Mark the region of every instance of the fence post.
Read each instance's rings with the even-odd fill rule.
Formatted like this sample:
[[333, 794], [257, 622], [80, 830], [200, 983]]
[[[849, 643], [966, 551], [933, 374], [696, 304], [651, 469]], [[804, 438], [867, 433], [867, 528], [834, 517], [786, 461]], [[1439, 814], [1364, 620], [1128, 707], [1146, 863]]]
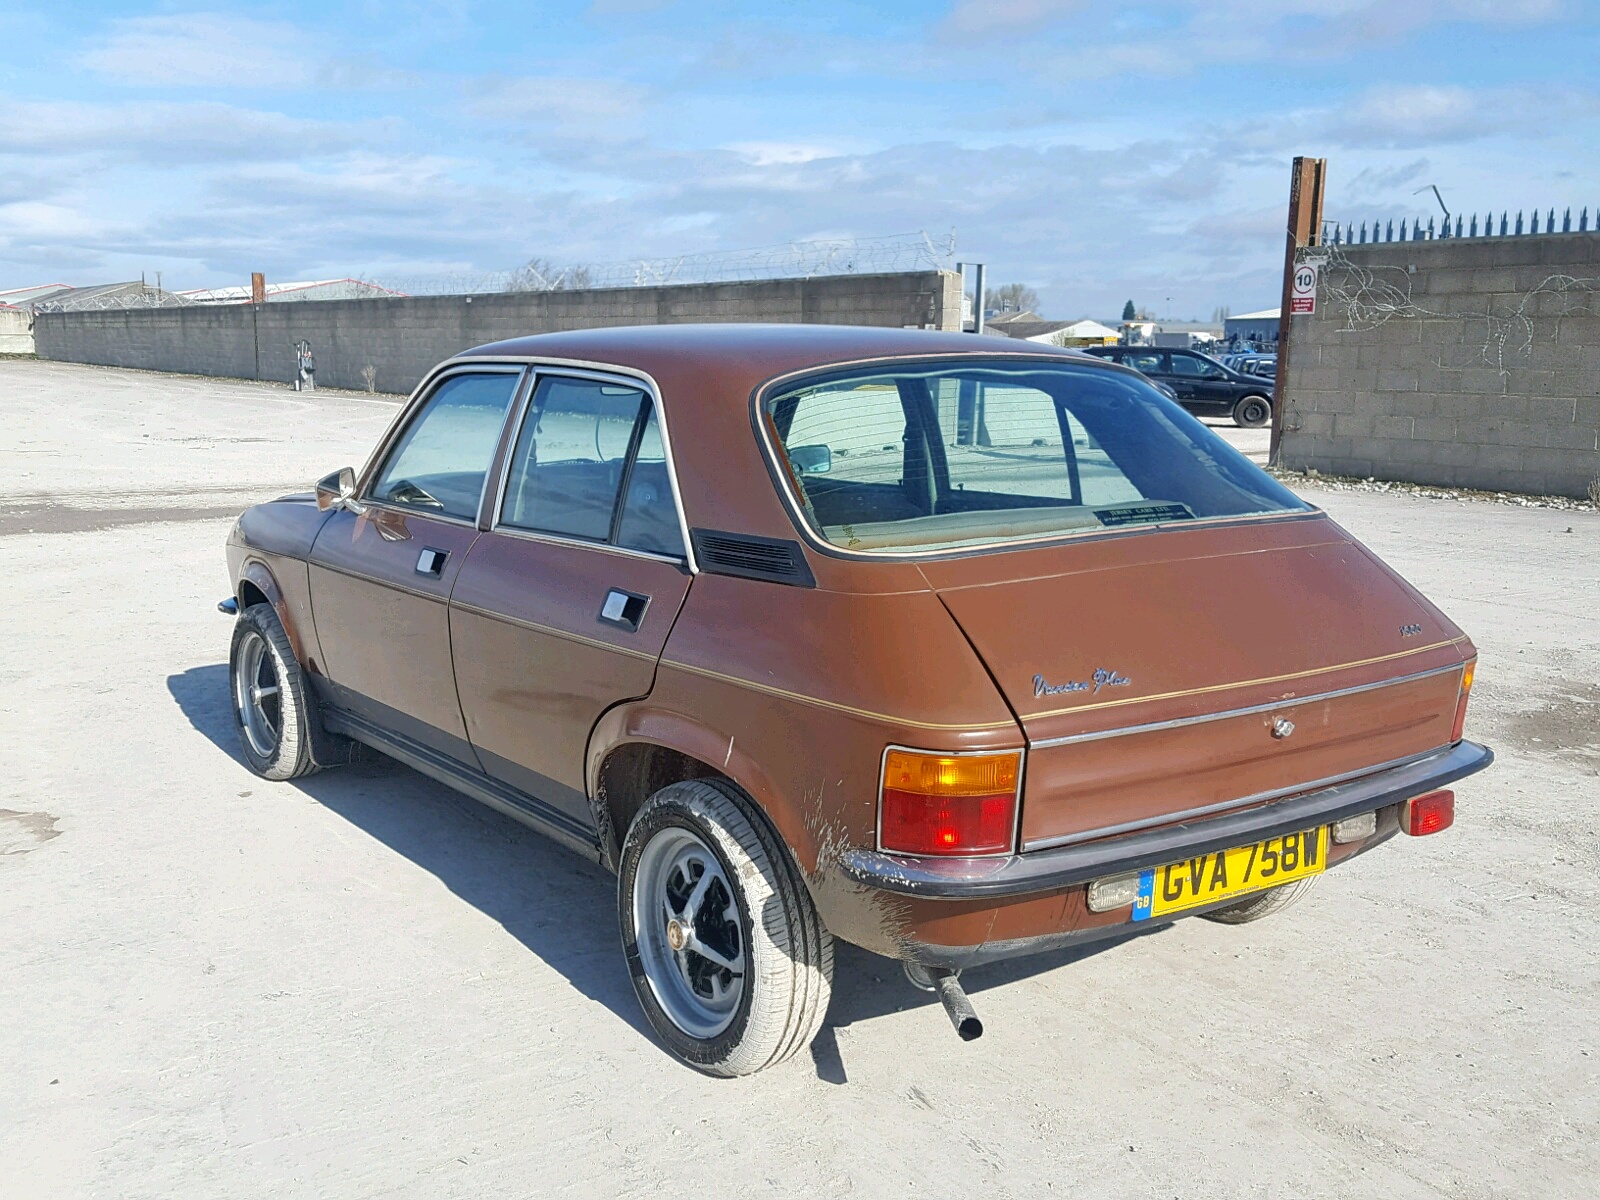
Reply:
[[1313, 244], [1321, 227], [1326, 163], [1325, 159], [1296, 156], [1293, 162], [1287, 218], [1284, 262], [1269, 454], [1268, 461], [1271, 466], [1279, 465], [1280, 450], [1291, 348], [1291, 292], [1297, 252], [1300, 247]]

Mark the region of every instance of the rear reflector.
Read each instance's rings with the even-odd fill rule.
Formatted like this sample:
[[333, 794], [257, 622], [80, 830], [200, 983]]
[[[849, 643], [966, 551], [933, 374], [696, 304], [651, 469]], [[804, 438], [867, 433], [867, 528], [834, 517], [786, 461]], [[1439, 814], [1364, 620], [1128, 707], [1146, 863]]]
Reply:
[[1461, 680], [1451, 739], [1452, 743], [1461, 741], [1464, 733], [1464, 724], [1470, 691], [1474, 680], [1476, 659], [1466, 665]]
[[1013, 849], [1021, 752], [1011, 751], [998, 754], [940, 755], [891, 748], [885, 755], [880, 808], [880, 847], [886, 851], [923, 855], [963, 855], [1005, 853]]
[[1444, 830], [1453, 824], [1455, 798], [1452, 790], [1441, 789], [1407, 800], [1402, 814], [1401, 828], [1411, 836], [1424, 836]]

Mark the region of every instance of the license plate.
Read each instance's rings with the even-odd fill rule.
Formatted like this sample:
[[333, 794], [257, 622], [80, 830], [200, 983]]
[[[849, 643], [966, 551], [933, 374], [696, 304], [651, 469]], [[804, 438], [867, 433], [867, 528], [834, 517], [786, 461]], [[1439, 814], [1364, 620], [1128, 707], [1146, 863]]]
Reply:
[[1132, 920], [1141, 921], [1268, 889], [1325, 871], [1328, 828], [1324, 827], [1270, 838], [1256, 843], [1206, 854], [1146, 871], [1141, 876], [1139, 894], [1132, 911]]

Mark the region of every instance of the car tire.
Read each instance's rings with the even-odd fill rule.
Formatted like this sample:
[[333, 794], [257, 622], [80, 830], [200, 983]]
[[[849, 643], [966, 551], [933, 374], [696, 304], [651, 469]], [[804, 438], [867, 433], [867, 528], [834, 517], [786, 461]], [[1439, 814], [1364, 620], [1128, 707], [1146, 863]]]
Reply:
[[1245, 924], [1266, 918], [1280, 912], [1296, 903], [1312, 890], [1318, 880], [1319, 876], [1311, 876], [1249, 897], [1232, 904], [1200, 914], [1214, 922], [1231, 925]]
[[1270, 399], [1259, 395], [1250, 395], [1242, 398], [1236, 403], [1232, 411], [1232, 418], [1237, 426], [1244, 428], [1260, 428], [1270, 423], [1272, 411]]
[[280, 620], [270, 603], [257, 603], [243, 610], [235, 622], [230, 653], [230, 689], [234, 719], [245, 761], [255, 774], [279, 782], [307, 775], [319, 769], [312, 753], [312, 728], [317, 715], [301, 669]]
[[732, 785], [715, 779], [674, 783], [653, 794], [633, 820], [623, 844], [618, 881], [619, 926], [630, 977], [646, 1017], [667, 1049], [685, 1063], [711, 1076], [746, 1076], [785, 1060], [810, 1043], [821, 1029], [831, 995], [833, 945], [789, 852], [751, 801]]

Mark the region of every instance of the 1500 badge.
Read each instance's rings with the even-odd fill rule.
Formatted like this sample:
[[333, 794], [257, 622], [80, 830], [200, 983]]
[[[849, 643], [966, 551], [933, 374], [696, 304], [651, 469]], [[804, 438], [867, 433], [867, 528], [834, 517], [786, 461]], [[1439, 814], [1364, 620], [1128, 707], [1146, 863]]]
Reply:
[[1094, 671], [1090, 679], [1081, 681], [1070, 681], [1060, 684], [1050, 684], [1042, 674], [1036, 674], [1033, 678], [1034, 696], [1041, 698], [1047, 696], [1079, 692], [1097, 693], [1103, 687], [1113, 687], [1130, 685], [1131, 680], [1112, 669], [1101, 668]]

